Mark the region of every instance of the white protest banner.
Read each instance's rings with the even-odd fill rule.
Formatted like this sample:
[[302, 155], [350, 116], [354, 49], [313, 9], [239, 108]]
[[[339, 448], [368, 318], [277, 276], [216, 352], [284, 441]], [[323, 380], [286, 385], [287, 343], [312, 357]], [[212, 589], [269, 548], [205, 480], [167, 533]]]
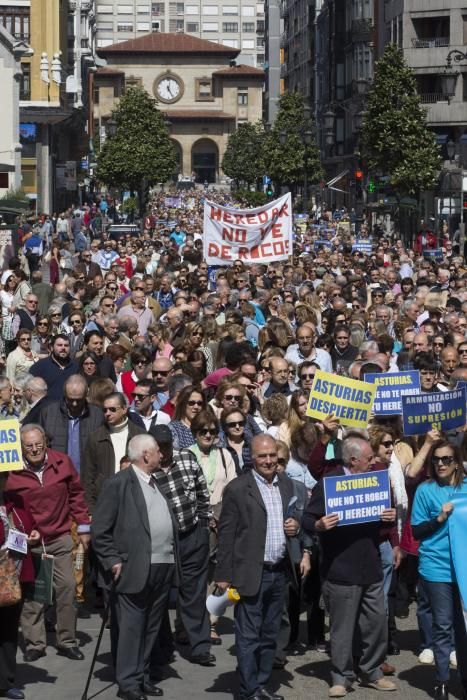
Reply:
[[222, 206], [206, 200], [204, 206], [204, 258], [208, 265], [229, 265], [235, 260], [241, 260], [247, 263], [265, 263], [287, 259], [292, 253], [292, 216], [291, 195], [288, 193], [282, 197], [258, 208], [245, 210]]

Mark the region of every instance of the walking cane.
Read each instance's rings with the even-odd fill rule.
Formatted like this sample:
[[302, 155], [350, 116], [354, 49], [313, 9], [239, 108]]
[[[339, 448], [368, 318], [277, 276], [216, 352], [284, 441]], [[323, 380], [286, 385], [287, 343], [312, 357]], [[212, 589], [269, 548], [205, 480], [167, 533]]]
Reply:
[[88, 700], [88, 692], [91, 681], [94, 668], [106, 624], [109, 616], [112, 597], [114, 593], [116, 583], [113, 579], [110, 591], [109, 596], [103, 615], [102, 622], [99, 633], [95, 649], [90, 668], [85, 687], [81, 700]]

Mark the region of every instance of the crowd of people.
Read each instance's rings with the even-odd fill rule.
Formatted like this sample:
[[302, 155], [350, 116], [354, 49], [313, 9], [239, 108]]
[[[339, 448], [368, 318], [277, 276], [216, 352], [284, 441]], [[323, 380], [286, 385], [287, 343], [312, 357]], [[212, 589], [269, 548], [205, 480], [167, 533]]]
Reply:
[[[305, 647], [331, 656], [330, 698], [344, 697], [357, 682], [376, 691], [396, 691], [394, 656], [401, 652], [396, 623], [416, 600], [420, 664], [433, 664], [434, 698], [448, 700], [451, 668], [457, 668], [467, 698], [467, 638], [459, 589], [453, 569], [448, 522], [457, 495], [467, 493], [467, 443], [463, 426], [444, 434], [434, 429], [413, 438], [403, 435], [401, 416], [372, 416], [366, 430], [346, 429], [332, 413], [320, 422], [307, 416], [308, 399], [317, 369], [358, 380], [368, 374], [418, 370], [422, 392], [444, 392], [467, 380], [467, 267], [458, 247], [445, 243], [440, 257], [426, 257], [394, 236], [374, 235], [365, 223], [356, 236], [351, 216], [320, 211], [314, 221], [296, 220], [292, 256], [286, 261], [209, 267], [203, 257], [203, 191], [154, 195], [140, 235], [107, 233], [107, 224], [119, 211], [107, 200], [20, 225], [21, 246], [1, 275], [0, 416], [20, 421], [23, 469], [0, 473], [0, 552], [10, 548], [11, 533], [23, 533], [28, 553], [11, 550], [21, 584], [21, 601], [0, 608], [0, 697], [25, 698], [15, 667], [18, 644], [28, 665], [45, 656], [51, 631], [59, 654], [72, 663], [85, 659], [76, 636], [77, 619], [89, 617], [93, 609], [109, 609], [112, 661], [120, 698], [138, 700], [162, 695], [159, 667], [177, 662], [174, 653], [183, 644], [190, 662], [210, 668], [217, 664], [213, 649], [222, 643], [222, 623], [206, 609], [206, 595], [236, 588], [240, 597], [234, 609], [238, 693], [241, 700], [282, 699], [268, 685], [274, 668], [283, 669], [289, 657]], [[378, 520], [340, 528], [338, 514], [326, 514], [323, 480], [328, 475], [348, 475], [383, 470], [388, 471], [393, 501]], [[45, 604], [36, 584], [46, 557], [53, 557], [53, 603]], [[230, 194], [208, 193], [220, 204], [232, 206]], [[306, 639], [300, 637], [299, 618], [306, 613]]]

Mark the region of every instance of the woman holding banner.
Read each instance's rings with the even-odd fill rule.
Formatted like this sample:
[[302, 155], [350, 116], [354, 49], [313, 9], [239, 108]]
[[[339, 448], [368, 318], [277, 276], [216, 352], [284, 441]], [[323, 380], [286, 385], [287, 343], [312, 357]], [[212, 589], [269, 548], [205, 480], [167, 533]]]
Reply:
[[467, 483], [459, 450], [443, 439], [434, 444], [431, 451], [428, 469], [430, 478], [420, 485], [416, 491], [411, 520], [414, 537], [420, 541], [419, 552], [419, 585], [430, 602], [432, 617], [433, 648], [436, 670], [435, 697], [439, 700], [447, 700], [450, 672], [449, 668], [451, 647], [452, 629], [454, 629], [458, 668], [463, 688], [463, 698], [467, 697], [467, 633], [456, 575], [453, 562], [449, 532], [448, 519], [454, 510], [453, 497], [463, 493], [467, 499]]

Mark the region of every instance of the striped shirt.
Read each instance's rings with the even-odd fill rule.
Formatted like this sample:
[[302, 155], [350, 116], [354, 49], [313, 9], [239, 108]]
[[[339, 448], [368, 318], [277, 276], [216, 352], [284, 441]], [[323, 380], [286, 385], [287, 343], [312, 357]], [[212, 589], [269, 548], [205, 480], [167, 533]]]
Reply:
[[266, 509], [267, 515], [267, 525], [264, 558], [264, 561], [270, 563], [276, 563], [285, 557], [286, 543], [286, 538], [284, 530], [284, 519], [282, 499], [279, 487], [279, 481], [276, 475], [271, 483], [267, 482], [256, 470], [252, 470]]

